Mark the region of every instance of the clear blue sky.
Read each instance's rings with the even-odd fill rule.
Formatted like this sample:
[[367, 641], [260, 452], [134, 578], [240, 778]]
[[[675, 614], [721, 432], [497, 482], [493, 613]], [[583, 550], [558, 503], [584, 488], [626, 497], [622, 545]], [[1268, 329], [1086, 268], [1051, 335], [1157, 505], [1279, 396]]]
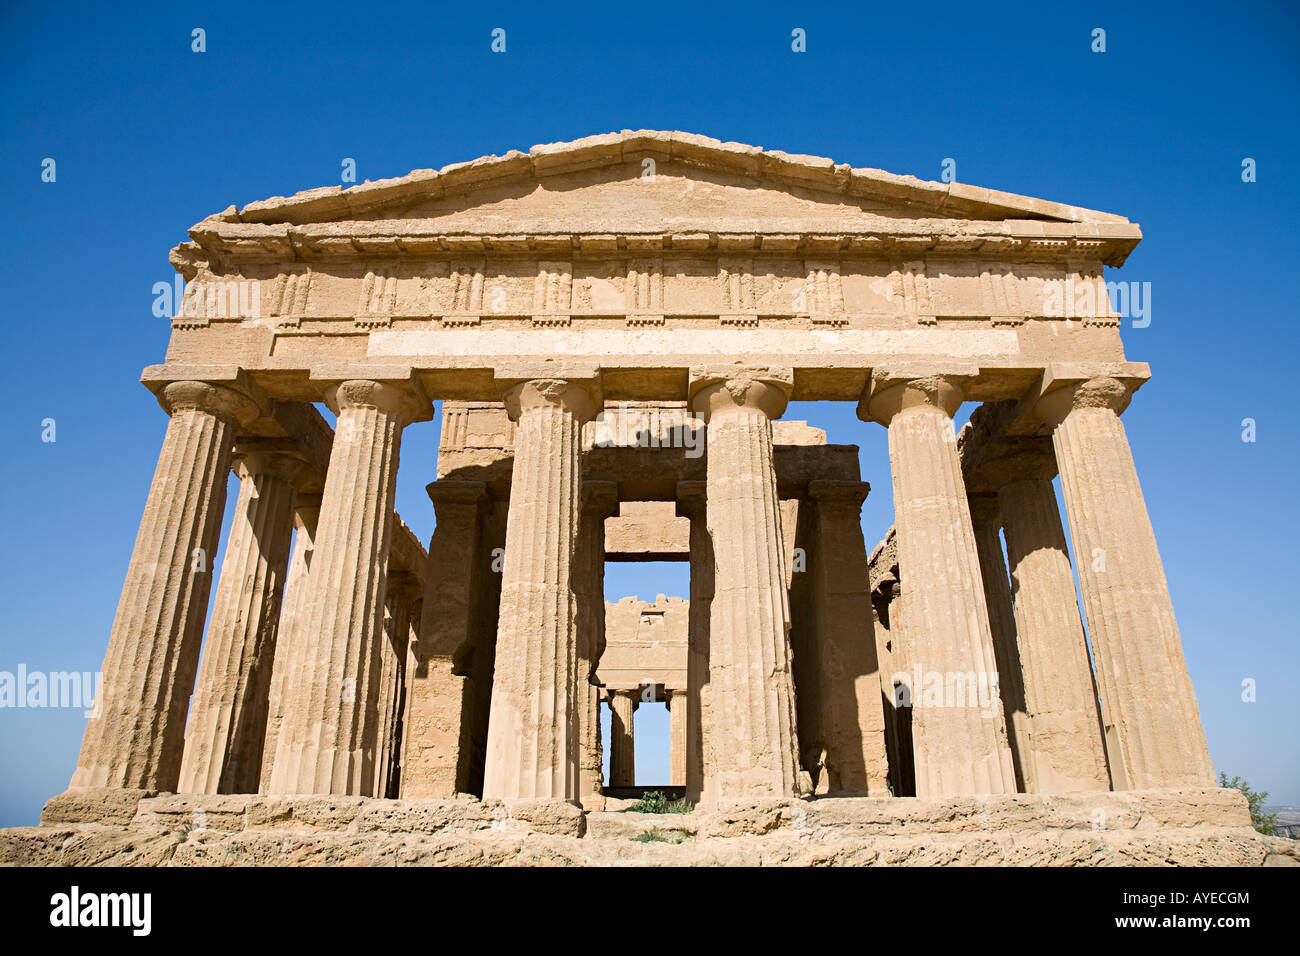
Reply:
[[[1, 416], [0, 671], [98, 669], [163, 430], [165, 417], [136, 379], [142, 366], [161, 361], [170, 328], [151, 313], [153, 283], [172, 278], [166, 255], [193, 223], [229, 205], [337, 182], [346, 156], [365, 180], [619, 128], [679, 129], [935, 179], [948, 156], [965, 182], [1121, 213], [1142, 224], [1146, 238], [1115, 278], [1152, 282], [1152, 324], [1123, 331], [1129, 358], [1150, 362], [1155, 376], [1124, 416], [1161, 547], [1214, 761], [1285, 803], [1300, 804], [1297, 584], [1296, 264], [1300, 259], [1297, 231], [1297, 9], [1290, 3], [1195, 4], [942, 4], [744, 4], [725, 14], [701, 4], [367, 4], [84, 5], [34, 4], [0, 13], [0, 179], [6, 412]], [[80, 710], [0, 710], [0, 825], [35, 822], [41, 803], [68, 784], [84, 724]], [[858, 422], [848, 405], [791, 409], [862, 449], [863, 475], [875, 487], [863, 513], [869, 546], [892, 521], [884, 430]], [[422, 487], [433, 475], [437, 423], [411, 428], [404, 448], [397, 507], [426, 540], [433, 514]], [[609, 594], [686, 593], [682, 573], [612, 571]], [[647, 744], [640, 777], [661, 778], [656, 758]], [[507, 30], [507, 53], [489, 52], [492, 28]], [[1242, 158], [1257, 160], [1258, 182], [1241, 182]], [[1242, 443], [1240, 422], [1257, 419], [1258, 442]], [[191, 53], [191, 29], [206, 29], [207, 52]], [[1093, 28], [1107, 30], [1107, 52], [1090, 52]], [[793, 28], [807, 31], [807, 53], [791, 52]], [[57, 160], [57, 182], [41, 182], [43, 158]], [[40, 441], [44, 418], [57, 420], [57, 442]], [[1241, 701], [1242, 680], [1257, 681], [1257, 702]]]

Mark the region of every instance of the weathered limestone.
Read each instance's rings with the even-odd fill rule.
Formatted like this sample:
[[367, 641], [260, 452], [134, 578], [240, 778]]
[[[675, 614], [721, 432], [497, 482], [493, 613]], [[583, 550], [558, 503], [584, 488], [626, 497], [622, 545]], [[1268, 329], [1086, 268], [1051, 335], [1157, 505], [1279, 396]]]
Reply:
[[287, 695], [291, 705], [282, 725], [268, 791], [274, 794], [324, 793], [372, 794], [377, 760], [372, 746], [377, 715], [377, 692], [383, 624], [385, 573], [392, 528], [392, 503], [403, 425], [429, 414], [428, 403], [408, 386], [369, 380], [348, 380], [327, 389], [326, 398], [339, 419], [326, 481], [306, 596], [306, 631], [319, 645], [303, 670], [291, 675]]
[[861, 528], [860, 508], [870, 488], [863, 482], [818, 480], [808, 486], [809, 501], [799, 508], [807, 547], [807, 568], [795, 575], [796, 585], [791, 594], [802, 596], [800, 611], [808, 617], [804, 643], [796, 649], [794, 664], [799, 701], [799, 737], [806, 766], [818, 766], [817, 791], [845, 795], [877, 795], [887, 792], [888, 765], [884, 737], [884, 715], [880, 698], [880, 677], [871, 619], [865, 546]]
[[429, 484], [427, 490], [435, 508], [436, 526], [429, 547], [429, 564], [418, 636], [409, 649], [402, 769], [402, 794], [403, 798], [448, 797], [471, 790], [474, 760], [475, 696], [480, 690], [471, 672], [471, 659], [482, 650], [484, 627], [491, 622], [478, 601], [486, 578], [492, 575], [490, 549], [485, 547], [483, 526], [488, 494], [484, 482], [444, 479]]
[[374, 790], [376, 796], [397, 797], [396, 787], [401, 749], [401, 731], [405, 706], [405, 674], [413, 619], [418, 620], [415, 615], [417, 599], [422, 593], [422, 579], [411, 571], [394, 571], [390, 565], [386, 586], [387, 611], [384, 624], [384, 639], [381, 645], [377, 711], [378, 722], [374, 744], [376, 755], [376, 781]]
[[606, 648], [604, 587], [605, 543], [605, 520], [618, 512], [617, 483], [610, 481], [591, 481], [583, 483], [583, 499], [573, 571], [573, 591], [577, 608], [577, 718], [579, 725], [579, 796], [586, 797], [600, 794], [602, 789], [603, 757], [600, 733], [600, 689], [597, 668]]
[[917, 796], [1014, 793], [1015, 779], [996, 689], [996, 667], [976, 548], [951, 418], [963, 398], [957, 378], [940, 373], [901, 375], [877, 369], [859, 408], [860, 417], [887, 425], [898, 532], [898, 562], [907, 583], [907, 628], [917, 638], [911, 659], [925, 686], [913, 686], [913, 733]]
[[599, 407], [588, 389], [567, 381], [540, 379], [520, 383], [506, 394], [507, 407], [516, 425], [514, 479], [512, 483], [484, 782], [484, 796], [509, 800], [527, 799], [576, 800], [578, 796], [579, 724], [577, 718], [577, 661], [576, 604], [569, 579], [579, 524], [581, 427]]
[[1030, 736], [1031, 719], [1026, 707], [1023, 671], [1010, 583], [1000, 534], [1002, 518], [997, 496], [990, 494], [969, 494], [968, 500], [997, 668], [999, 690], [1018, 791], [1038, 792], [1033, 776], [1032, 746]]
[[892, 526], [885, 538], [874, 547], [868, 561], [869, 586], [871, 590], [874, 636], [880, 668], [880, 691], [885, 720], [885, 741], [889, 764], [890, 793], [895, 796], [915, 796], [915, 785], [911, 730], [912, 700], [907, 656], [908, 642], [904, 631], [903, 592], [897, 558], [897, 532]]
[[[531, 812], [532, 805], [510, 807], [466, 798], [392, 801], [368, 798], [138, 795], [114, 808], [115, 820], [102, 821], [66, 795], [48, 804], [41, 826], [0, 830], [0, 860], [24, 866], [111, 864], [129, 866], [265, 866], [392, 865], [397, 858], [406, 866], [882, 866], [1300, 866], [1300, 841], [1260, 835], [1251, 828], [1247, 803], [1237, 790], [1185, 789], [1052, 796], [1015, 794], [984, 798], [760, 800], [712, 812], [653, 814], [626, 812]], [[640, 835], [653, 831], [672, 839], [644, 840]], [[194, 828], [196, 817], [207, 821], [202, 831]]]
[[724, 800], [747, 796], [791, 796], [799, 789], [799, 763], [789, 630], [789, 612], [780, 517], [772, 453], [771, 420], [783, 413], [791, 387], [790, 371], [777, 369], [711, 371], [693, 370], [691, 386], [692, 408], [707, 424], [707, 520], [714, 547], [715, 575], [709, 646], [710, 718], [714, 724], [704, 742], [713, 749], [707, 762], [716, 781], [717, 796]]
[[673, 502], [650, 501], [620, 502], [617, 515], [611, 517], [605, 527], [606, 560], [664, 561], [677, 559], [690, 554], [688, 519], [676, 516]]
[[669, 743], [669, 785], [676, 787], [686, 787], [687, 737], [687, 717], [688, 707], [686, 690], [667, 689], [665, 694], [670, 720]]
[[294, 480], [303, 467], [301, 459], [283, 454], [251, 451], [240, 456], [234, 468], [240, 480], [240, 491], [227, 541], [215, 602], [188, 720], [178, 790], [195, 793], [254, 793], [258, 791], [282, 596], [292, 535]]
[[635, 690], [650, 686], [655, 688], [685, 690], [688, 686], [690, 601], [660, 594], [652, 601], [644, 601], [635, 595], [622, 597], [618, 602], [603, 602], [606, 648], [599, 663], [598, 676], [600, 685], [611, 690]]
[[712, 691], [709, 672], [711, 611], [715, 588], [715, 568], [712, 538], [707, 523], [707, 482], [691, 481], [677, 484], [677, 513], [690, 519], [690, 569], [688, 633], [686, 734], [687, 738], [685, 776], [686, 798], [694, 803], [711, 802], [717, 798], [716, 779], [709, 762], [713, 744], [705, 741], [713, 726], [710, 717]]
[[635, 782], [635, 750], [634, 715], [639, 703], [639, 690], [615, 690], [609, 692], [611, 715], [610, 768], [610, 786], [618, 788], [632, 787]]
[[307, 580], [310, 570], [322, 498], [321, 493], [301, 493], [295, 495], [293, 507], [295, 535], [292, 553], [289, 562], [279, 620], [275, 656], [269, 693], [267, 722], [259, 783], [259, 793], [267, 793], [278, 744], [280, 729], [290, 703], [287, 697], [287, 688], [296, 684], [300, 678], [296, 676], [307, 666], [314, 644], [303, 628], [307, 610]]
[[1050, 478], [1031, 477], [1002, 486], [999, 500], [1015, 596], [1016, 626], [1025, 702], [1029, 717], [1031, 771], [1027, 774], [1029, 792], [1054, 793], [1110, 789], [1110, 782], [1102, 740], [1092, 670], [1075, 596], [1074, 580], [1055, 492]]
[[1034, 411], [1050, 425], [1076, 555], [1080, 585], [1105, 715], [1115, 728], [1115, 739], [1107, 738], [1109, 760], [1116, 788], [1141, 789], [1172, 786], [1209, 786], [1215, 780], [1154, 535], [1120, 415], [1131, 397], [1130, 386], [1115, 378], [1102, 376], [1082, 381], [1066, 381], [1039, 398]]
[[227, 386], [181, 380], [163, 386], [158, 399], [170, 417], [134, 547], [102, 669], [102, 681], [94, 714], [89, 720], [71, 787], [176, 790], [182, 760], [187, 709], [194, 683], [225, 500], [227, 478], [236, 429], [257, 415], [257, 405], [245, 394]]

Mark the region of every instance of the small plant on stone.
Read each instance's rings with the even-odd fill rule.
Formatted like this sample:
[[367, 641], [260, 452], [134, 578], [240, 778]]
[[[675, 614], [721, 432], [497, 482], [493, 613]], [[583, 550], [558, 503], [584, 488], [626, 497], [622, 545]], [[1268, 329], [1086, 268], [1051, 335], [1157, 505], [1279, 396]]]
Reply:
[[665, 831], [657, 828], [640, 832], [632, 839], [636, 842], [644, 843], [659, 842], [673, 844], [680, 844], [685, 838], [685, 833], [675, 830]]
[[647, 791], [642, 797], [631, 804], [628, 809], [632, 812], [661, 814], [666, 813], [691, 813], [693, 808], [685, 798], [671, 801], [661, 791]]
[[658, 791], [647, 791], [628, 808], [631, 812], [648, 813], [663, 813], [668, 800], [663, 793]]

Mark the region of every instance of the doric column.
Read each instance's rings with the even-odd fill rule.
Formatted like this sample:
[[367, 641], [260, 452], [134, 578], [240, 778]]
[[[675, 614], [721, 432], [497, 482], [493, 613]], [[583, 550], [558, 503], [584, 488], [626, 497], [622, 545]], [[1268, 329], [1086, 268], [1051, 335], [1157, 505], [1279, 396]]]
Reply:
[[378, 720], [374, 745], [376, 756], [376, 778], [373, 795], [382, 797], [395, 796], [390, 785], [397, 767], [401, 743], [396, 731], [401, 722], [405, 693], [405, 673], [411, 629], [413, 603], [420, 592], [420, 580], [413, 572], [390, 570], [387, 576], [384, 639], [381, 645], [377, 712]]
[[691, 407], [707, 424], [707, 526], [713, 542], [715, 577], [709, 640], [710, 717], [713, 746], [710, 767], [719, 799], [792, 796], [799, 788], [799, 766], [784, 550], [773, 458], [771, 420], [783, 412], [793, 383], [790, 370], [692, 370]]
[[460, 792], [470, 792], [469, 772], [474, 691], [467, 661], [479, 641], [478, 596], [491, 559], [482, 542], [482, 521], [488, 493], [484, 482], [442, 479], [426, 486], [435, 510], [436, 526], [429, 544], [429, 562], [419, 631], [409, 653], [401, 783], [402, 798], [451, 797]]
[[307, 586], [322, 498], [320, 493], [297, 493], [294, 499], [294, 541], [289, 563], [277, 631], [275, 658], [270, 685], [266, 734], [262, 752], [259, 792], [266, 793], [269, 785], [281, 727], [289, 703], [285, 689], [298, 679], [290, 677], [307, 665], [307, 659], [314, 645], [303, 629]]
[[1015, 779], [996, 687], [997, 671], [977, 552], [951, 418], [963, 398], [957, 379], [941, 374], [895, 375], [876, 369], [869, 392], [859, 407], [859, 416], [887, 424], [897, 530], [899, 568], [906, 587], [907, 632], [915, 638], [908, 657], [921, 677], [921, 686], [913, 686], [913, 736], [917, 796], [1014, 793]]
[[901, 582], [895, 580], [887, 585], [888, 644], [893, 646], [893, 669], [888, 679], [889, 686], [887, 692], [894, 719], [893, 729], [896, 764], [890, 764], [895, 796], [916, 796], [914, 745], [912, 730], [913, 704], [911, 687], [900, 680], [897, 684], [895, 675], [908, 671], [908, 637], [905, 628], [905, 602]]
[[291, 675], [287, 693], [292, 705], [282, 724], [269, 789], [270, 794], [371, 794], [375, 780], [374, 732], [385, 597], [385, 574], [392, 534], [393, 498], [403, 425], [429, 415], [429, 404], [408, 385], [353, 379], [328, 388], [324, 397], [338, 419], [326, 478], [303, 624], [312, 647], [303, 670]]
[[683, 689], [667, 689], [665, 693], [670, 719], [670, 732], [669, 736], [670, 748], [670, 785], [676, 787], [686, 786], [687, 728], [688, 694]]
[[811, 536], [807, 567], [815, 667], [814, 702], [800, 701], [801, 707], [810, 704], [819, 711], [817, 750], [825, 749], [824, 772], [830, 779], [818, 782], [819, 790], [840, 794], [887, 795], [888, 768], [879, 669], [872, 625], [866, 550], [861, 528], [861, 506], [870, 488], [865, 482], [814, 480], [808, 485]]
[[1078, 567], [1079, 579], [1104, 710], [1118, 740], [1107, 739], [1112, 776], [1116, 789], [1215, 785], [1213, 771], [1159, 553], [1120, 414], [1130, 399], [1129, 387], [1115, 378], [1100, 377], [1089, 380], [1069, 382], [1041, 396], [1035, 407], [1036, 414], [1053, 428], [1052, 434]]
[[635, 775], [634, 713], [638, 705], [638, 690], [615, 690], [609, 692], [611, 713], [610, 750], [610, 787], [623, 788], [634, 786]]
[[269, 690], [276, 650], [278, 621], [292, 535], [294, 482], [304, 465], [300, 459], [281, 453], [254, 451], [237, 455], [235, 470], [240, 480], [240, 490], [227, 540], [217, 592], [187, 724], [185, 750], [178, 787], [181, 792], [209, 794], [258, 792], [267, 721]]
[[1026, 706], [1030, 722], [1032, 772], [1027, 773], [1027, 791], [1045, 793], [1108, 790], [1110, 786], [1096, 702], [1096, 691], [1080, 616], [1073, 577], [1055, 491], [1050, 477], [1029, 477], [1003, 485], [999, 497], [1008, 558], [1014, 583], [1016, 624]]
[[95, 715], [89, 719], [71, 786], [175, 791], [183, 753], [186, 716], [196, 673], [212, 577], [211, 563], [217, 548], [225, 502], [226, 484], [236, 429], [256, 417], [257, 404], [235, 389], [199, 382], [175, 382], [162, 387], [158, 399], [170, 417], [126, 576], [104, 661]]
[[600, 794], [603, 776], [599, 712], [600, 690], [596, 680], [597, 666], [606, 646], [604, 586], [605, 549], [604, 521], [618, 511], [618, 483], [611, 481], [586, 481], [583, 486], [583, 507], [580, 521], [573, 573], [573, 592], [577, 603], [578, 655], [577, 689], [580, 750], [579, 765], [579, 796], [584, 797]]
[[990, 626], [1008, 740], [1018, 789], [1022, 792], [1035, 792], [1030, 735], [1031, 720], [1026, 709], [1024, 683], [1010, 583], [1000, 534], [1002, 521], [997, 494], [979, 493], [967, 496]]
[[711, 751], [709, 710], [711, 697], [709, 670], [709, 633], [712, 601], [714, 594], [714, 565], [712, 543], [707, 524], [707, 483], [703, 481], [682, 481], [677, 486], [677, 515], [690, 518], [689, 546], [690, 578], [689, 586], [685, 780], [687, 799], [693, 803], [707, 802], [716, 797], [716, 788], [710, 790], [709, 784], [715, 780], [708, 768]]
[[532, 380], [513, 387], [505, 397], [508, 412], [517, 425], [484, 781], [484, 798], [572, 800], [578, 799], [577, 638], [570, 570], [578, 531], [581, 472], [581, 428], [599, 406], [587, 389], [563, 380]]

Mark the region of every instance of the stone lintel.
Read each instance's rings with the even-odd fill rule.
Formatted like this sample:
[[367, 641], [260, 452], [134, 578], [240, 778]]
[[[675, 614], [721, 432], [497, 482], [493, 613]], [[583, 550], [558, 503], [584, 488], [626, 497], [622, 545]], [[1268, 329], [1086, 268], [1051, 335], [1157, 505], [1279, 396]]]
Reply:
[[306, 402], [273, 400], [269, 417], [276, 423], [287, 437], [298, 443], [304, 459], [323, 476], [327, 469], [333, 442], [333, 429], [314, 406]]
[[[749, 357], [748, 367], [779, 366], [794, 371], [789, 401], [858, 401], [867, 389], [873, 368], [896, 361], [890, 356], [948, 351], [960, 362], [977, 366], [978, 374], [963, 387], [969, 401], [1019, 400], [1040, 383], [1047, 365], [1016, 346], [1016, 332], [1004, 330], [839, 330], [827, 348], [806, 352], [807, 333], [716, 329], [703, 334], [691, 329], [669, 329], [661, 333], [669, 339], [629, 351], [630, 345], [619, 340], [597, 352], [576, 349], [571, 341], [551, 341], [552, 331], [540, 330], [510, 339], [510, 333], [492, 333], [531, 354], [554, 352], [549, 361], [542, 357], [506, 367], [490, 336], [474, 346], [464, 346], [443, 331], [380, 331], [371, 333], [369, 349], [348, 360], [315, 358], [301, 353], [269, 356], [243, 365], [253, 391], [273, 399], [308, 403], [321, 401], [325, 387], [343, 377], [372, 378], [395, 366], [413, 368], [426, 395], [432, 400], [498, 403], [511, 385], [537, 377], [587, 382], [598, 376], [605, 402], [686, 402], [693, 370], [710, 366], [709, 353], [699, 346], [721, 336], [724, 341], [712, 349], [731, 348], [730, 335]], [[156, 393], [165, 382], [195, 379], [215, 382], [228, 366], [173, 364], [147, 368], [153, 382], [141, 380]], [[268, 432], [245, 429], [251, 433], [279, 435], [283, 430], [272, 422]], [[569, 337], [586, 333], [563, 330]], [[986, 346], [987, 335], [997, 340]]]
[[393, 532], [388, 561], [388, 571], [390, 576], [395, 573], [408, 573], [413, 575], [422, 586], [425, 577], [428, 555], [418, 538], [402, 520], [398, 514], [393, 514]]
[[707, 501], [707, 482], [703, 480], [677, 481], [676, 492], [676, 508], [678, 516], [689, 517], [698, 515], [702, 518]]
[[835, 480], [818, 479], [809, 482], [807, 488], [808, 496], [818, 501], [827, 500], [840, 500], [849, 501], [859, 506], [864, 502], [870, 491], [870, 483], [863, 481]]
[[582, 507], [585, 512], [604, 518], [617, 514], [619, 507], [619, 490], [617, 481], [601, 479], [587, 479], [582, 482], [581, 490], [582, 498]]

